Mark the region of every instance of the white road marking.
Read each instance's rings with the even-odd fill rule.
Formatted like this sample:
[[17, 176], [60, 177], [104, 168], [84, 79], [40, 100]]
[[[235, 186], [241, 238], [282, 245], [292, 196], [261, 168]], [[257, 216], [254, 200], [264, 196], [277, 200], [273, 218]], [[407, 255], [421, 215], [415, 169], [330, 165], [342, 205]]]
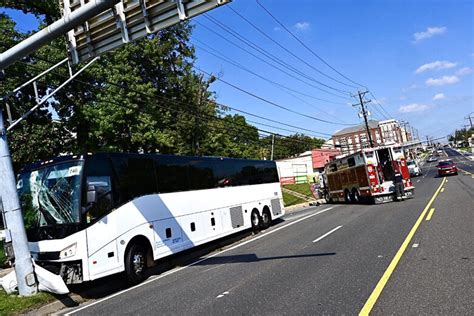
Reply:
[[314, 240], [313, 239], [313, 243], [315, 243], [321, 240], [326, 237], [332, 233], [336, 231], [342, 227], [344, 226], [341, 226], [343, 225], [339, 226], [333, 229], [325, 234]]
[[321, 214], [330, 210], [335, 207], [330, 207], [309, 215], [297, 220], [291, 222], [285, 225], [260, 235], [254, 238], [241, 243], [232, 247], [228, 248], [216, 253], [203, 258], [183, 267], [180, 267], [164, 273], [158, 276], [152, 277], [145, 281], [139, 284], [127, 289], [121, 291], [96, 301], [77, 309], [65, 314], [65, 316], [71, 315], [75, 313], [103, 302], [112, 298], [130, 291], [167, 276], [176, 273], [189, 267], [193, 266], [211, 258], [255, 241], [266, 236], [276, 232], [280, 230], [317, 215]]
[[416, 248], [420, 245], [418, 243], [414, 243], [412, 246], [412, 248]]
[[229, 294], [229, 291], [227, 291], [223, 292], [223, 293], [218, 295], [216, 298], [221, 298]]
[[421, 181], [419, 180], [417, 180], [417, 183]]

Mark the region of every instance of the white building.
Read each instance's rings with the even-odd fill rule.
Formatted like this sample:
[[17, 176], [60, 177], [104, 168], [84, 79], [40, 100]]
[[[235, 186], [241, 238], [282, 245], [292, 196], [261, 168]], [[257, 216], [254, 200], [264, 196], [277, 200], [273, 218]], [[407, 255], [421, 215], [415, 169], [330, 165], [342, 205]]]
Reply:
[[314, 174], [313, 170], [312, 151], [308, 151], [301, 154], [296, 157], [278, 160], [276, 160], [276, 163], [280, 178], [281, 183], [284, 183], [288, 181], [293, 181], [296, 183], [303, 183], [308, 181], [308, 177]]
[[402, 131], [400, 125], [398, 121], [394, 119], [388, 119], [390, 120], [379, 121], [379, 126], [382, 134], [383, 142], [383, 143], [387, 145], [397, 143], [401, 143], [403, 140]]

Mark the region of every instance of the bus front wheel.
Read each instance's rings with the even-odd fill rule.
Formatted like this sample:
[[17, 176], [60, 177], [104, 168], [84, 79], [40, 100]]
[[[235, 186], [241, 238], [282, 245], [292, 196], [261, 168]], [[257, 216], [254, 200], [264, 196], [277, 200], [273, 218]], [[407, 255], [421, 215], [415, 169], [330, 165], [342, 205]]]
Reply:
[[145, 279], [146, 275], [147, 265], [147, 260], [145, 248], [139, 244], [132, 244], [128, 249], [126, 253], [125, 260], [125, 278], [128, 283], [133, 284], [137, 284], [141, 282]]

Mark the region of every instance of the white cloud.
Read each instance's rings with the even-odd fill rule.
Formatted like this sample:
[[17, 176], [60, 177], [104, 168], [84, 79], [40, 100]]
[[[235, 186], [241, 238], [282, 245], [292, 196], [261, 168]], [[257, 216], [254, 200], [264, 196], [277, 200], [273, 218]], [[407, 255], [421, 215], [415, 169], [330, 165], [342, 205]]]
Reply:
[[442, 93], [436, 93], [438, 94], [434, 95], [433, 100], [440, 100], [445, 99], [445, 95]]
[[297, 30], [304, 31], [309, 29], [310, 27], [310, 23], [308, 22], [297, 22], [294, 26]]
[[458, 64], [456, 63], [455, 63], [447, 61], [435, 61], [430, 63], [424, 64], [416, 69], [415, 74], [418, 74], [427, 71], [432, 70], [436, 70], [447, 69], [455, 67]]
[[430, 108], [430, 106], [422, 104], [413, 103], [411, 104], [405, 105], [400, 107], [399, 110], [399, 112], [404, 113], [419, 112], [424, 111]]
[[459, 78], [456, 76], [442, 76], [444, 77], [433, 79], [435, 78], [430, 78], [427, 80], [426, 81], [426, 85], [429, 86], [440, 86], [452, 84], [459, 82]]
[[415, 43], [421, 40], [433, 37], [433, 36], [445, 33], [447, 29], [446, 27], [428, 27], [426, 31], [422, 32], [417, 32], [413, 34]]
[[457, 74], [455, 75], [460, 76], [469, 75], [471, 72], [472, 74], [472, 69], [469, 67], [464, 67], [460, 69], [455, 73]]

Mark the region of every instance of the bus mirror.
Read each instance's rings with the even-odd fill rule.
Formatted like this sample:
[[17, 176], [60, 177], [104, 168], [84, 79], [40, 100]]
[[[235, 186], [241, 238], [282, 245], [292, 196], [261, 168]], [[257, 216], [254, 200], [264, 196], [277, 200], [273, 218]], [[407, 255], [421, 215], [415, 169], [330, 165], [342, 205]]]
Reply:
[[95, 186], [91, 185], [88, 186], [87, 195], [87, 203], [89, 204], [96, 203], [97, 201], [97, 191]]

